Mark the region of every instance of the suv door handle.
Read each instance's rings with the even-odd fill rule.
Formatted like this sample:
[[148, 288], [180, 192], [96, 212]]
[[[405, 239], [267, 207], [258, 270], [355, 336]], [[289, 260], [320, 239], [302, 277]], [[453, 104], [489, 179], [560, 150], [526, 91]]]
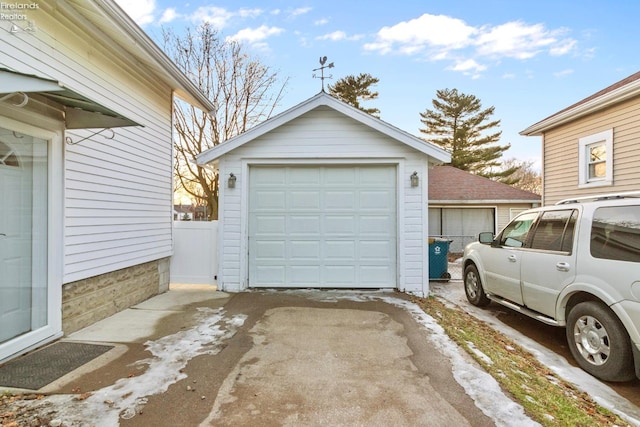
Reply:
[[570, 270], [570, 266], [569, 263], [563, 262], [559, 262], [556, 264], [556, 268], [558, 271], [567, 272]]
[[507, 259], [511, 262], [516, 262], [517, 260], [516, 256], [514, 255], [509, 255]]

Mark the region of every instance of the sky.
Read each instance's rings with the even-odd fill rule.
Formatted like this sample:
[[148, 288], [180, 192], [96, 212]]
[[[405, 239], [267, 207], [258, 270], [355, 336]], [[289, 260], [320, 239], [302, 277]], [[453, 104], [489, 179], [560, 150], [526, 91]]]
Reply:
[[158, 44], [163, 27], [179, 31], [208, 22], [217, 29], [221, 37], [239, 41], [248, 53], [276, 71], [282, 80], [288, 79], [286, 91], [277, 112], [284, 111], [317, 94], [322, 88], [321, 79], [312, 78], [322, 56], [335, 65], [326, 71], [326, 85], [348, 75], [367, 73], [381, 80], [372, 88], [379, 93], [378, 99], [362, 104], [381, 110], [381, 119], [409, 133], [420, 136], [420, 113], [432, 108], [437, 90], [451, 89], [480, 98], [483, 108], [495, 107], [493, 118], [501, 121], [501, 145], [511, 144], [502, 158], [534, 162], [534, 167], [540, 168], [541, 138], [520, 136], [519, 131], [640, 70], [640, 39], [636, 36], [640, 2], [625, 0], [538, 0], [534, 2], [514, 0], [397, 0], [393, 1], [277, 0], [195, 0], [185, 3], [172, 0], [115, 0]]
[[[244, 314], [229, 315], [223, 308], [216, 309], [201, 307], [196, 315], [195, 326], [144, 344], [152, 357], [135, 363], [146, 367], [143, 373], [117, 380], [114, 384], [95, 391], [88, 397], [74, 394], [56, 394], [33, 400], [18, 400], [9, 404], [8, 411], [25, 408], [32, 412], [61, 421], [65, 425], [82, 425], [88, 420], [93, 420], [96, 427], [110, 427], [119, 425], [119, 419], [130, 419], [144, 409], [149, 397], [166, 392], [171, 385], [187, 377], [183, 369], [193, 357], [205, 354], [217, 354], [244, 323], [247, 318]], [[522, 406], [505, 395], [497, 381], [476, 363], [472, 362], [464, 350], [451, 340], [434, 318], [428, 315], [415, 303], [395, 296], [390, 291], [370, 292], [304, 290], [274, 291], [285, 292], [322, 302], [334, 302], [338, 300], [350, 300], [358, 302], [377, 300], [404, 308], [424, 330], [426, 340], [431, 341], [444, 357], [449, 359], [454, 378], [474, 401], [475, 405], [499, 427], [514, 426], [540, 426], [526, 415]], [[631, 424], [640, 426], [640, 410], [606, 385], [580, 369], [569, 364], [565, 359], [499, 321], [486, 310], [468, 305], [462, 286], [445, 285], [432, 288], [433, 294], [452, 304], [458, 305], [526, 348], [541, 362], [563, 379], [572, 383], [579, 389], [586, 392], [600, 405], [618, 414]], [[475, 353], [490, 360], [489, 356], [481, 353], [476, 348]], [[55, 414], [51, 415], [53, 406]]]

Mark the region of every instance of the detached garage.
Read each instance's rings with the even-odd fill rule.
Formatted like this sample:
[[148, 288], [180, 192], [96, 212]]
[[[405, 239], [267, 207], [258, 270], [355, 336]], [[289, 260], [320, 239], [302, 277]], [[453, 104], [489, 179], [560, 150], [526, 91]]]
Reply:
[[266, 121], [258, 126], [199, 155], [196, 162], [217, 168], [220, 175], [219, 209], [219, 285], [222, 290], [234, 292], [249, 288], [393, 288], [421, 295], [428, 294], [428, 224], [427, 187], [429, 166], [451, 161], [447, 152], [321, 92], [312, 98]]

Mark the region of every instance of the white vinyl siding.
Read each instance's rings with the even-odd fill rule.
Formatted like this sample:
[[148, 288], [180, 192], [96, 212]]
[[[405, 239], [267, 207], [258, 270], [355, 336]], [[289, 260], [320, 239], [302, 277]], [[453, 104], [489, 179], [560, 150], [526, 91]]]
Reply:
[[[428, 285], [428, 257], [426, 251], [426, 228], [427, 214], [423, 207], [427, 201], [427, 156], [328, 107], [319, 107], [285, 124], [228, 153], [220, 159], [219, 166], [221, 181], [225, 184], [230, 172], [237, 176], [236, 188], [230, 189], [225, 185], [221, 186], [220, 234], [221, 262], [219, 282], [225, 290], [238, 290], [246, 287], [247, 269], [247, 208], [249, 197], [245, 175], [252, 166], [261, 165], [387, 165], [396, 167], [397, 175], [398, 268], [398, 289], [421, 293]], [[420, 178], [420, 187], [411, 187], [409, 177], [416, 170]]]
[[[139, 123], [145, 127], [115, 128], [115, 138], [109, 140], [102, 135], [96, 135], [75, 145], [65, 145], [64, 160], [65, 190], [64, 259], [64, 283], [70, 282], [131, 266], [171, 255], [172, 164], [171, 147], [171, 89], [163, 84], [140, 61], [132, 62], [120, 48], [97, 43], [78, 28], [55, 5], [43, 2], [36, 14], [37, 32], [3, 36], [4, 51], [22, 52], [24, 55], [4, 55], [0, 60], [1, 67], [60, 81], [81, 94]], [[79, 130], [65, 133], [75, 142], [96, 132]], [[11, 21], [0, 21], [0, 30], [8, 30]]]

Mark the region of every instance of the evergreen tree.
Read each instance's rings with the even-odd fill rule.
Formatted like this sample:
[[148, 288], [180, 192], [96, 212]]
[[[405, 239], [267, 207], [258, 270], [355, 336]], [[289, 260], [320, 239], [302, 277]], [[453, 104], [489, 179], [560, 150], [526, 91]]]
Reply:
[[504, 145], [495, 145], [501, 137], [501, 131], [494, 131], [500, 124], [500, 120], [491, 120], [495, 107], [490, 107], [483, 110], [480, 99], [472, 95], [460, 94], [457, 89], [445, 89], [436, 91], [437, 98], [432, 101], [434, 110], [427, 109], [424, 113], [420, 113], [421, 121], [426, 127], [419, 130], [426, 135], [425, 140], [436, 144], [450, 151], [452, 155], [451, 166], [479, 175], [498, 180], [511, 185], [514, 181], [509, 178], [518, 168], [498, 170], [501, 165], [500, 159], [503, 152], [510, 148], [510, 144]]
[[362, 73], [357, 76], [350, 75], [340, 79], [333, 85], [328, 85], [329, 94], [363, 111], [379, 118], [380, 110], [376, 108], [365, 108], [359, 104], [362, 101], [368, 101], [378, 98], [378, 92], [372, 92], [370, 87], [378, 83], [379, 79], [374, 77], [367, 73]]

